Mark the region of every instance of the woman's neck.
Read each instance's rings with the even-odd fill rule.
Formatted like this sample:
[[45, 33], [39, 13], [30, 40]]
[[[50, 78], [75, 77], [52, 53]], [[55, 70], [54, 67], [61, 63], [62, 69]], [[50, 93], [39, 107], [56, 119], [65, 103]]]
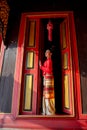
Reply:
[[51, 59], [51, 57], [47, 57], [47, 59]]

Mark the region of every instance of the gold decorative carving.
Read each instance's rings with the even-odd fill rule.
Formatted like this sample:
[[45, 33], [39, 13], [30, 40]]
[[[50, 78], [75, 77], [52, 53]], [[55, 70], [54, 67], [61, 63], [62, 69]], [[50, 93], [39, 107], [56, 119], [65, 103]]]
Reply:
[[10, 9], [8, 5], [6, 0], [0, 0], [0, 19], [3, 25], [2, 36], [3, 34], [3, 39], [5, 39], [7, 28], [8, 21], [9, 11]]

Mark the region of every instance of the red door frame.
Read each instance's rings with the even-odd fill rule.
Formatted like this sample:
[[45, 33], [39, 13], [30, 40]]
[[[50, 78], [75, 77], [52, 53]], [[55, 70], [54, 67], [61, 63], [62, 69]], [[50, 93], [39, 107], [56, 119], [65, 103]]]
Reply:
[[[23, 13], [22, 15], [20, 29], [18, 43], [17, 55], [16, 60], [15, 72], [14, 77], [14, 88], [13, 93], [12, 108], [12, 112], [16, 117], [19, 116], [19, 102], [20, 94], [21, 84], [22, 70], [23, 62], [24, 46], [24, 36], [26, 23], [25, 20], [26, 22], [26, 17], [33, 18], [50, 18], [48, 17], [53, 18], [53, 17], [58, 18], [65, 18], [69, 20], [70, 21], [70, 25], [71, 25], [73, 25], [71, 26], [69, 27], [71, 28], [71, 32], [74, 32], [74, 33], [72, 33], [71, 37], [71, 41], [73, 41], [70, 43], [74, 43], [71, 46], [72, 50], [71, 50], [73, 54], [73, 64], [74, 68], [73, 66], [74, 77], [74, 81], [75, 85], [74, 83], [75, 93], [75, 99], [76, 97], [76, 93], [79, 91], [77, 91], [80, 87], [79, 81], [80, 83], [80, 79], [78, 74], [77, 76], [77, 70], [79, 73], [78, 60], [78, 55], [76, 55], [77, 53], [76, 40], [74, 27], [74, 19], [72, 18], [73, 16], [73, 12], [54, 12], [56, 13], [52, 12], [48, 12], [44, 13]], [[79, 109], [75, 110], [77, 111], [76, 113], [78, 116], [79, 110]], [[79, 106], [78, 104], [78, 100], [76, 104]], [[77, 98], [78, 98], [79, 101], [79, 94]], [[74, 107], [77, 108], [77, 106]], [[18, 100], [15, 99], [17, 98]], [[71, 27], [73, 26], [73, 28]], [[79, 86], [77, 85], [79, 84]], [[15, 94], [16, 92], [16, 96]], [[75, 63], [77, 64], [74, 64]]]
[[[79, 120], [79, 118], [82, 118], [81, 113], [81, 104], [80, 81], [79, 68], [78, 61], [78, 57], [76, 39], [76, 34], [75, 29], [73, 12], [71, 11], [64, 11], [62, 12], [43, 12], [37, 13], [39, 12], [31, 13], [24, 13], [22, 14], [20, 27], [18, 43], [16, 59], [15, 71], [14, 78], [13, 94], [12, 103], [12, 112], [9, 117], [8, 115], [6, 118], [6, 114], [2, 114], [1, 116], [4, 121], [3, 126], [4, 127], [24, 128], [42, 129], [46, 129], [44, 130], [51, 129], [56, 129], [60, 128], [64, 129], [73, 130], [73, 128], [75, 128], [79, 130], [79, 128], [87, 128], [87, 125], [86, 120]], [[73, 33], [70, 33], [71, 41], [71, 49], [73, 57], [72, 62], [73, 60], [73, 66], [74, 84], [74, 91], [75, 99], [77, 99], [77, 101], [75, 103], [75, 107], [76, 115], [74, 118], [69, 116], [56, 116], [56, 115], [51, 117], [47, 116], [35, 115], [19, 115], [19, 107], [20, 95], [21, 83], [22, 69], [23, 63], [24, 45], [24, 38], [25, 28], [26, 22], [25, 24], [26, 18], [26, 16], [31, 18], [54, 18], [65, 18], [69, 19], [70, 27], [70, 31]], [[11, 117], [15, 117], [16, 118], [11, 118]], [[1, 120], [0, 120], [1, 123], [3, 121]]]
[[[24, 50], [25, 52], [24, 53], [25, 57], [24, 55], [24, 62], [23, 60], [24, 64], [23, 62], [24, 66], [23, 71], [23, 76], [22, 77], [26, 74], [32, 75], [31, 74], [33, 75], [33, 87], [32, 90], [33, 88], [32, 101], [32, 106], [31, 104], [32, 110], [30, 111], [26, 111], [22, 110], [21, 113], [25, 115], [32, 115], [37, 113], [37, 107], [36, 109], [37, 99], [36, 101], [37, 97], [37, 91], [38, 77], [37, 79], [38, 75], [38, 58], [39, 50], [38, 52], [39, 44], [38, 46], [39, 42], [39, 33], [40, 35], [39, 30], [40, 30], [38, 25], [39, 25], [39, 20], [37, 19], [29, 19], [32, 20], [30, 21], [35, 20], [36, 24], [37, 22], [36, 27], [35, 31], [36, 29], [35, 42], [35, 46], [31, 47], [27, 47], [25, 44], [25, 48], [28, 48]], [[26, 61], [26, 56], [27, 52], [30, 52], [28, 51], [34, 52], [34, 62], [33, 60], [34, 65], [33, 68], [29, 69], [26, 68], [26, 63], [25, 65]], [[24, 85], [24, 77], [22, 81], [23, 83], [23, 87]], [[23, 110], [22, 106], [23, 107], [21, 103], [21, 107]], [[21, 101], [22, 99], [19, 100]], [[24, 97], [20, 97], [22, 98]]]
[[[19, 108], [18, 104], [19, 104], [20, 93], [21, 85], [22, 69], [23, 62], [24, 46], [24, 37], [26, 22], [26, 17], [33, 18], [50, 18], [48, 17], [53, 18], [53, 17], [58, 18], [66, 18], [70, 20], [71, 19], [69, 19], [71, 15], [73, 16], [72, 12], [60, 12], [56, 13], [58, 12], [52, 13], [54, 12], [50, 13], [26, 13], [22, 14], [22, 17], [21, 22], [19, 35], [18, 46], [17, 52], [16, 63], [15, 70], [14, 81], [14, 85], [13, 98], [12, 107], [12, 111], [16, 117], [17, 115], [18, 117], [18, 112]], [[77, 63], [73, 66], [75, 67], [76, 64], [77, 69], [76, 70], [76, 71], [72, 70], [75, 72], [79, 71], [77, 65], [78, 67], [78, 59], [76, 58], [77, 50], [74, 49], [78, 48], [76, 46], [76, 38], [73, 39], [74, 36], [75, 38], [75, 35], [70, 37], [72, 37], [72, 40], [74, 40], [72, 45], [71, 46], [73, 55], [72, 53], [73, 56], [74, 54], [73, 58], [73, 62], [74, 64], [74, 60], [76, 61], [75, 63]], [[76, 73], [74, 75], [75, 78], [74, 79], [75, 81], [77, 77], [77, 83], [78, 85], [79, 80], [79, 76], [78, 78]], [[76, 84], [74, 84], [75, 90], [78, 89], [76, 85]], [[15, 97], [15, 91], [17, 95]], [[74, 46], [76, 47], [73, 47], [73, 45], [74, 43], [75, 44]], [[74, 31], [75, 33], [75, 30], [73, 30], [70, 32]], [[75, 97], [76, 99], [76, 94]], [[74, 34], [73, 32], [72, 34]], [[20, 58], [20, 62], [19, 60]], [[74, 58], [75, 56], [75, 59]], [[78, 112], [78, 109], [77, 110]]]
[[74, 62], [73, 61], [74, 72], [73, 70], [74, 78], [74, 83], [75, 95], [77, 95], [76, 98], [77, 98], [76, 107], [77, 107], [76, 112], [78, 115], [79, 119], [87, 119], [87, 114], [82, 114], [82, 107], [81, 98], [81, 94], [80, 79], [79, 65], [78, 62], [78, 53], [76, 43], [76, 35], [75, 28], [74, 19], [74, 15], [72, 14], [70, 15], [69, 16], [70, 25], [71, 31], [72, 31], [74, 35], [71, 34], [70, 36], [72, 40], [71, 41], [71, 45], [72, 51]]

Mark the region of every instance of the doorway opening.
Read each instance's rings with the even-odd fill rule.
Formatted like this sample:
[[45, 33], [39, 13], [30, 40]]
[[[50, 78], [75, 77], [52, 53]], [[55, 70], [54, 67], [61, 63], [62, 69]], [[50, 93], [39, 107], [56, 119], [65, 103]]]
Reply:
[[[71, 44], [73, 39], [72, 38], [70, 32], [71, 34], [72, 29], [70, 24], [72, 24], [72, 23], [69, 18], [69, 15], [65, 13], [63, 14], [59, 14], [61, 13], [54, 14], [50, 14], [50, 17], [48, 14], [42, 15], [29, 14], [31, 15], [25, 14], [22, 15], [20, 30], [19, 41], [18, 47], [19, 46], [17, 55], [19, 59], [19, 57], [21, 57], [21, 61], [19, 63], [18, 59], [17, 62], [16, 66], [20, 72], [20, 73], [15, 72], [17, 76], [18, 75], [20, 74], [20, 76], [16, 77], [15, 75], [15, 79], [19, 81], [20, 78], [22, 80], [21, 81], [19, 85], [20, 89], [20, 92], [18, 93], [19, 97], [19, 104], [20, 102], [19, 109], [19, 115], [41, 115], [42, 111], [42, 100], [43, 84], [42, 80], [43, 80], [40, 68], [39, 67], [39, 60], [41, 60], [43, 64], [44, 60], [45, 62], [45, 57], [44, 52], [45, 54], [46, 49], [50, 49], [52, 52], [53, 69], [54, 79], [55, 99], [56, 115], [61, 116], [65, 115], [66, 116], [74, 116], [74, 108], [73, 79], [73, 74]], [[53, 39], [52, 42], [48, 42], [48, 37], [47, 24], [49, 20], [49, 16], [53, 26], [52, 35]], [[14, 95], [13, 99], [17, 98]], [[14, 94], [15, 92], [16, 91], [14, 87]], [[54, 16], [54, 15], [55, 15], [55, 19]], [[13, 109], [15, 112], [14, 108]]]
[[[48, 18], [44, 18], [46, 19], [41, 19], [41, 26], [43, 27], [41, 27], [43, 31], [43, 34], [40, 35], [44, 35], [42, 36], [44, 37], [40, 36], [41, 37], [40, 42], [40, 51], [39, 49], [40, 54], [38, 55], [40, 55], [40, 59], [42, 62], [42, 63], [44, 62], [46, 57], [45, 58], [45, 54], [44, 56], [46, 50], [49, 49], [51, 50], [52, 54], [53, 68], [54, 82], [55, 98], [55, 104], [56, 114], [64, 114], [63, 110], [62, 109], [62, 70], [61, 66], [62, 68], [61, 61], [61, 53], [60, 38], [60, 23], [65, 19], [61, 18], [55, 18], [57, 19], [51, 18], [50, 21], [51, 21], [53, 25], [52, 36], [52, 41], [49, 41], [48, 39], [48, 35], [47, 24], [49, 20]], [[40, 93], [41, 97], [42, 97], [43, 87], [42, 80], [44, 79], [40, 78], [41, 82], [40, 84], [41, 88], [41, 95]], [[42, 106], [42, 98], [40, 98], [38, 99], [41, 99], [40, 104], [40, 112], [41, 114]], [[40, 77], [42, 77], [41, 71], [40, 73]]]

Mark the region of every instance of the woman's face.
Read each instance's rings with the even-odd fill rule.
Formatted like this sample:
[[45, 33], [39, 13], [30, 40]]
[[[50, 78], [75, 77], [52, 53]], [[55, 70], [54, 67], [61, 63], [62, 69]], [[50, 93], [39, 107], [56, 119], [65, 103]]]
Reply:
[[47, 58], [50, 58], [52, 54], [51, 54], [50, 50], [46, 50], [45, 55]]

